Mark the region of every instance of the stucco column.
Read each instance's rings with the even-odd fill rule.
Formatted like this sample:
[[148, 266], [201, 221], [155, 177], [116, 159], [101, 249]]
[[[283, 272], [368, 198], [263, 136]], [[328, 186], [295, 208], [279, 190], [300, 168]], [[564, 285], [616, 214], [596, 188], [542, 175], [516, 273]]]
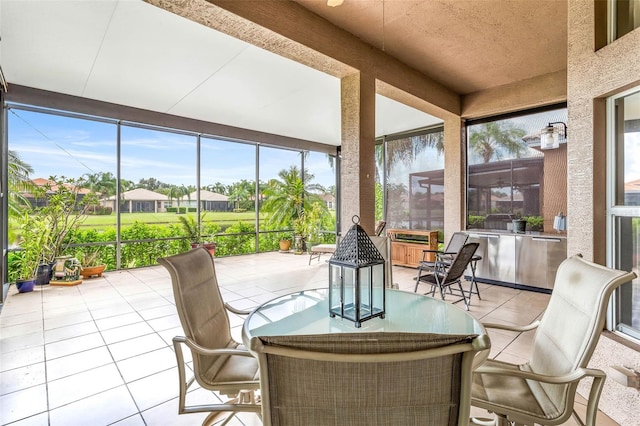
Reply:
[[445, 213], [444, 218], [444, 241], [448, 241], [453, 233], [465, 229], [466, 225], [465, 210], [466, 178], [466, 149], [462, 139], [462, 134], [464, 130], [462, 126], [462, 121], [459, 116], [452, 115], [444, 120], [444, 133], [445, 165], [444, 184], [445, 188], [444, 201], [444, 209]]
[[352, 225], [352, 217], [357, 214], [360, 218], [360, 224], [370, 236], [374, 232], [375, 214], [375, 80], [372, 76], [360, 73], [355, 73], [341, 79], [342, 144], [341, 149], [341, 221], [340, 230], [343, 236]]

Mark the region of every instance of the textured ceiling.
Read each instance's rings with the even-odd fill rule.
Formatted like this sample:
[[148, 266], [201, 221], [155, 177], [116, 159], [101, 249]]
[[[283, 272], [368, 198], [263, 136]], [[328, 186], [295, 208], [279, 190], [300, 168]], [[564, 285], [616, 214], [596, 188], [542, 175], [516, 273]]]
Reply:
[[[15, 84], [295, 138], [333, 145], [341, 144], [339, 79], [138, 0], [31, 0], [0, 0], [0, 63], [10, 87]], [[566, 0], [431, 0], [427, 1], [389, 0], [345, 0], [342, 6], [331, 8], [322, 0], [297, 0], [299, 4], [458, 93], [465, 94], [560, 70], [566, 69]], [[441, 120], [379, 95], [376, 100], [376, 136], [432, 125]]]
[[339, 7], [328, 7], [325, 0], [294, 0], [299, 4], [377, 48], [398, 59], [460, 94], [466, 94], [566, 69], [567, 63], [567, 0], [345, 0]]

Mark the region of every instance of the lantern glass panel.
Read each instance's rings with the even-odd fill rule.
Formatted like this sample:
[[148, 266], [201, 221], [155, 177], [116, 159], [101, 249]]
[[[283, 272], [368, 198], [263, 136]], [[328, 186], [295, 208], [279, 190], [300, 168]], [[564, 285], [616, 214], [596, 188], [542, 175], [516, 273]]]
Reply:
[[338, 265], [330, 265], [330, 277], [329, 288], [330, 292], [329, 296], [331, 305], [330, 308], [330, 312], [340, 316], [342, 316], [342, 310], [341, 306], [342, 302], [342, 293], [341, 270], [342, 268]]
[[372, 313], [375, 314], [384, 311], [384, 295], [385, 281], [384, 264], [378, 264], [372, 266], [372, 298], [373, 304]]
[[359, 278], [360, 294], [360, 318], [365, 318], [371, 315], [371, 295], [370, 288], [372, 276], [371, 273], [371, 266], [368, 267], [363, 267], [359, 270], [360, 274]]
[[356, 288], [357, 270], [349, 267], [342, 267], [344, 292], [343, 290], [344, 315], [345, 317], [352, 320], [356, 320], [356, 307], [355, 303], [356, 299]]

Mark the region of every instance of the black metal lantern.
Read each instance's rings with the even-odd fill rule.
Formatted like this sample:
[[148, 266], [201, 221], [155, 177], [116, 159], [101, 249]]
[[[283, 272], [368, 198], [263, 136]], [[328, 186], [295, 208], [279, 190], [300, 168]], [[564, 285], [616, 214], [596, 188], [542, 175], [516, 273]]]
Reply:
[[353, 220], [354, 224], [337, 247], [329, 262], [329, 312], [331, 317], [339, 316], [355, 322], [355, 325], [358, 329], [363, 321], [379, 316], [384, 318], [385, 304], [385, 260], [359, 223], [359, 217], [354, 215]]

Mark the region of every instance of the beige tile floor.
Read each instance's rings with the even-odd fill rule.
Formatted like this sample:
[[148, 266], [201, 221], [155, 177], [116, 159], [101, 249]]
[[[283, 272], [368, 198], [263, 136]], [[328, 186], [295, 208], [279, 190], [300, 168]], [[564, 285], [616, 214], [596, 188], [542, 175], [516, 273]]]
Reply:
[[[108, 272], [101, 278], [93, 278], [76, 287], [43, 286], [30, 293], [18, 294], [13, 286], [0, 314], [0, 424], [21, 425], [183, 425], [200, 424], [206, 414], [177, 415], [178, 379], [171, 338], [182, 333], [173, 300], [170, 278], [163, 267], [157, 266], [121, 272]], [[327, 256], [308, 265], [308, 256], [274, 253], [215, 259], [217, 274], [224, 299], [237, 308], [248, 309], [280, 295], [304, 288], [327, 287]], [[548, 295], [480, 284], [481, 302], [474, 296], [470, 313], [484, 321], [525, 324], [539, 316], [548, 302]], [[511, 361], [521, 360], [529, 347], [529, 337], [506, 333], [492, 333], [492, 356]], [[394, 280], [402, 290], [413, 291], [415, 269], [394, 267]], [[240, 414], [230, 425], [261, 425], [258, 417], [252, 414]], [[197, 388], [188, 396], [193, 401], [206, 401], [217, 396]], [[231, 314], [232, 334], [239, 340], [243, 318]], [[597, 424], [605, 426], [618, 424], [601, 414]], [[482, 411], [473, 409], [476, 416], [487, 416]]]

